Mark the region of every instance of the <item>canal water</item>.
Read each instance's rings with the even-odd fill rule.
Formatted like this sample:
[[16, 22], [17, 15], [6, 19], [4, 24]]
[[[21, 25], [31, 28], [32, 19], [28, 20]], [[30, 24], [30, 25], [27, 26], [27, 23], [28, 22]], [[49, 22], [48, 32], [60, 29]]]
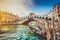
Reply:
[[[40, 39], [38, 39], [38, 37], [33, 34], [33, 32], [29, 29], [29, 26], [26, 25], [7, 25], [7, 26], [1, 26], [2, 27], [2, 30], [9, 30], [9, 31], [3, 34], [0, 34], [0, 40], [40, 40]], [[33, 28], [36, 28], [36, 26], [32, 26]], [[41, 40], [42, 40], [42, 39]]]

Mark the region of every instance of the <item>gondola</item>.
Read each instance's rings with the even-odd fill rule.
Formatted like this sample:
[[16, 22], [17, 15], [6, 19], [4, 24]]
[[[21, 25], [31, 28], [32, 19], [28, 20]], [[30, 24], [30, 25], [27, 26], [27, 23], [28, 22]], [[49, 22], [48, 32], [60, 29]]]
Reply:
[[34, 34], [35, 35], [41, 40], [47, 40], [47, 37], [45, 37], [40, 34], [40, 30], [39, 32], [37, 29], [30, 27], [29, 27]]

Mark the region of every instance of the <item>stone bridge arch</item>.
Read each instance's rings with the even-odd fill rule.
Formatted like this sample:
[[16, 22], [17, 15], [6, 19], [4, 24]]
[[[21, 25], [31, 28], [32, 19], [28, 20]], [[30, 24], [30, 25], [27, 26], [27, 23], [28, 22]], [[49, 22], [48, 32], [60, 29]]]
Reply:
[[24, 25], [28, 25], [30, 22], [35, 21], [39, 23], [37, 24], [41, 24], [39, 25], [43, 27], [45, 26], [45, 19], [44, 21], [33, 18], [27, 18], [29, 19], [20, 24]]

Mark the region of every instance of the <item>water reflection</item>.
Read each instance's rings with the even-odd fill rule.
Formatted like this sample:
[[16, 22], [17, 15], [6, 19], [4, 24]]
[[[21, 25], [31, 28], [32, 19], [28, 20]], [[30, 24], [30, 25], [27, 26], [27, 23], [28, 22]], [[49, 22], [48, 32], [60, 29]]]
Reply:
[[[5, 35], [1, 34], [2, 36], [1, 38], [0, 36], [1, 40], [40, 40], [35, 36], [34, 36], [32, 32], [29, 28], [29, 26], [23, 25], [4, 25], [6, 26], [1, 26], [2, 29], [0, 30], [4, 31], [5, 30], [6, 32], [6, 29], [11, 30], [6, 33], [3, 34]], [[34, 26], [33, 26], [34, 28], [36, 27]], [[5, 29], [4, 30], [4, 28], [5, 28]]]

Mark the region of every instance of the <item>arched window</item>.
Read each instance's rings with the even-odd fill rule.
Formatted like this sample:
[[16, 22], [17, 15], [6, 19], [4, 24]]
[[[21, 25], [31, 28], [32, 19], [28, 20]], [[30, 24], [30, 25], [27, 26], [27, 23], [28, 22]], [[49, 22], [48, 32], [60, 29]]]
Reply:
[[37, 18], [39, 18], [38, 15]]
[[60, 13], [58, 16], [60, 17]]
[[40, 17], [41, 19], [41, 16]]
[[59, 14], [59, 11], [58, 12]]
[[51, 21], [51, 18], [48, 19]]
[[46, 17], [46, 20], [48, 20], [48, 17]]
[[58, 8], [59, 10], [59, 7]]
[[41, 18], [44, 19], [44, 17]]

